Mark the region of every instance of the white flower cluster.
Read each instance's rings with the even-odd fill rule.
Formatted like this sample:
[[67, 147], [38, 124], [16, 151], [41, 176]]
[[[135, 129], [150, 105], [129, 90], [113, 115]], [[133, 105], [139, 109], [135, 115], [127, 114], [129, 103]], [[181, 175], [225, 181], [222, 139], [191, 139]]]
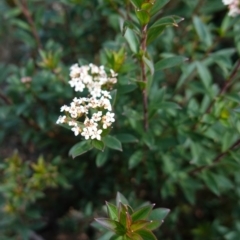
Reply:
[[235, 17], [240, 14], [240, 1], [238, 0], [222, 0], [222, 1], [224, 5], [228, 5], [229, 11], [228, 15], [234, 17]]
[[[106, 90], [103, 90], [103, 88], [107, 89], [111, 88], [113, 84], [117, 83], [117, 73], [110, 69], [110, 74], [107, 74], [103, 66], [98, 67], [98, 66], [91, 64], [79, 67], [77, 63], [70, 68], [70, 75], [71, 79], [69, 82], [71, 87], [73, 87], [76, 91], [83, 92], [86, 88], [90, 95], [89, 97], [75, 98], [73, 100], [70, 104], [70, 106], [65, 105], [61, 107], [61, 112], [65, 112], [65, 116], [60, 116], [57, 121], [57, 124], [62, 124], [64, 123], [69, 125], [76, 136], [80, 134], [85, 137], [86, 140], [90, 139], [94, 139], [101, 140], [101, 134], [103, 130], [109, 128], [115, 120], [110, 100], [111, 98], [110, 92]], [[83, 120], [80, 123], [79, 119]]]

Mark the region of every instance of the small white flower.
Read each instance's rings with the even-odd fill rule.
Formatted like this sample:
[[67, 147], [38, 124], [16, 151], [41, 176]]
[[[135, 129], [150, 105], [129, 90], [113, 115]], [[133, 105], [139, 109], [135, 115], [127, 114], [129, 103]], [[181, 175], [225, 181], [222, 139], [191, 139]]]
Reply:
[[81, 135], [85, 137], [86, 141], [87, 140], [90, 138], [90, 134], [88, 130], [88, 128], [83, 128], [83, 130], [81, 134]]
[[66, 118], [66, 116], [59, 116], [58, 120], [56, 122], [57, 124], [61, 124], [65, 122]]
[[74, 132], [75, 136], [79, 135], [80, 131], [80, 129], [77, 125], [75, 128], [74, 126], [71, 130]]
[[101, 92], [104, 97], [111, 99], [112, 98], [110, 94], [110, 92], [103, 90]]
[[114, 113], [107, 112], [106, 117], [106, 121], [109, 122], [115, 122], [114, 114], [115, 115]]
[[102, 112], [99, 111], [98, 113], [94, 113], [92, 116], [92, 120], [96, 122], [97, 122], [101, 120]]
[[66, 111], [68, 112], [69, 111], [69, 107], [65, 105], [63, 105], [60, 110], [61, 112]]
[[91, 137], [91, 139], [94, 139], [101, 140], [101, 135], [102, 131], [100, 128], [99, 130], [97, 129], [93, 131]]

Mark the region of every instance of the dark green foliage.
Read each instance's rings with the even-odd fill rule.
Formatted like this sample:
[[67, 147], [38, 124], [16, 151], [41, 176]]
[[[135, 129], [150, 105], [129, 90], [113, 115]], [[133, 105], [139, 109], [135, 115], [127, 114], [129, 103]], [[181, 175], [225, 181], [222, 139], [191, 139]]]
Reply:
[[[8, 230], [0, 239], [16, 239], [16, 233], [27, 240], [26, 232], [37, 231], [45, 237], [50, 227], [54, 231], [69, 233], [84, 232], [91, 239], [108, 240], [112, 237], [108, 234], [102, 235], [88, 226], [95, 216], [103, 216], [100, 208], [104, 200], [112, 199], [117, 191], [122, 192], [129, 200], [134, 209], [143, 202], [150, 201], [170, 209], [171, 213], [159, 230], [154, 231], [157, 238], [166, 240], [209, 239], [239, 240], [240, 231], [240, 150], [240, 106], [239, 62], [240, 46], [239, 17], [231, 18], [227, 15], [227, 9], [220, 0], [203, 1], [183, 0], [178, 1], [158, 0], [154, 1], [70, 0], [53, 1], [49, 0], [17, 1], [5, 0], [0, 2], [0, 119], [1, 207], [1, 211], [6, 210], [6, 201], [16, 201], [13, 193], [18, 187], [18, 177], [9, 176], [9, 171], [10, 157], [16, 148], [23, 157], [19, 175], [25, 182], [21, 185], [24, 190], [30, 183], [29, 179], [38, 179], [40, 188], [32, 188], [18, 202], [14, 209], [25, 209], [24, 221], [20, 222], [22, 212], [17, 211], [13, 214], [5, 211], [0, 221], [0, 227]], [[78, 62], [83, 65], [92, 62], [98, 65], [104, 65], [118, 72], [118, 82], [111, 93], [116, 120], [110, 132], [99, 141], [83, 142], [81, 136], [75, 137], [71, 131], [55, 124], [61, 107], [82, 94], [73, 92], [68, 83], [70, 66]], [[54, 158], [54, 170], [49, 166], [49, 174], [58, 172], [54, 184], [61, 185], [66, 180], [73, 188], [67, 189], [59, 188], [52, 190], [52, 179], [42, 183], [43, 175], [34, 176], [33, 162], [42, 154], [48, 167]], [[152, 230], [159, 228], [158, 218], [166, 213], [153, 212], [149, 219], [155, 220], [142, 228]], [[117, 216], [113, 206], [108, 202], [109, 216], [114, 221], [119, 220], [122, 224], [126, 222], [124, 214]], [[147, 33], [146, 52], [142, 48], [142, 30], [147, 23]], [[147, 92], [148, 100], [147, 112], [144, 116], [142, 91]], [[33, 24], [22, 10], [26, 1]], [[140, 63], [144, 63], [147, 81], [143, 81]], [[144, 118], [148, 119], [148, 131], [143, 125]], [[150, 237], [149, 231], [141, 230], [141, 234]], [[26, 197], [33, 197], [31, 201], [22, 202]], [[48, 239], [55, 239], [52, 234]], [[122, 201], [124, 210], [126, 202]]]

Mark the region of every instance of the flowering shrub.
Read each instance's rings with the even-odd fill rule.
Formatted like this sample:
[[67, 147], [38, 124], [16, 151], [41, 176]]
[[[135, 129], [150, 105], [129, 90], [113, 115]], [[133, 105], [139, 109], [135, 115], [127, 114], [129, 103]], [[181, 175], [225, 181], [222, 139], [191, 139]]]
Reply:
[[[172, 210], [164, 224], [153, 232], [157, 239], [176, 240], [191, 239], [195, 240], [210, 239], [239, 240], [240, 158], [239, 82], [240, 70], [240, 24], [235, 1], [169, 0], [129, 0], [123, 1], [101, 0], [84, 1], [80, 0], [47, 0], [20, 1], [0, 0], [0, 87], [0, 138], [1, 144], [0, 153], [1, 181], [0, 208], [4, 215], [0, 222], [0, 239], [33, 238], [32, 233], [40, 235], [46, 240], [64, 237], [109, 240], [113, 233], [106, 232], [98, 225], [99, 232], [89, 224], [96, 218], [104, 218], [105, 214], [101, 207], [105, 200], [111, 201], [119, 190], [129, 199], [132, 209], [136, 209], [147, 201], [156, 202], [156, 208], [162, 206]], [[4, 159], [12, 155], [14, 149], [18, 149], [23, 160], [19, 167], [21, 174], [15, 174], [9, 182], [8, 166]], [[66, 179], [71, 188], [58, 187], [53, 189], [50, 183], [35, 189], [28, 179], [48, 180], [57, 172], [58, 186]], [[43, 175], [34, 175], [32, 165], [41, 153], [47, 166]], [[7, 202], [14, 202], [17, 198], [17, 211], [12, 214], [6, 211]], [[132, 229], [129, 224], [121, 238]], [[24, 181], [19, 188], [19, 175]], [[15, 225], [11, 222], [13, 218], [18, 220]], [[34, 195], [34, 201], [27, 200]], [[20, 188], [25, 190], [23, 195]], [[139, 234], [135, 235], [140, 240]]]
[[240, 14], [240, 4], [239, 0], [222, 0], [225, 5], [228, 5], [229, 11], [229, 16], [235, 17]]
[[[114, 117], [114, 113], [111, 112], [112, 108], [110, 100], [112, 98], [109, 91], [103, 90], [104, 86], [107, 89], [111, 89], [113, 84], [117, 83], [117, 74], [110, 68], [110, 76], [108, 77], [105, 70], [103, 66], [99, 67], [89, 63], [89, 66], [82, 66], [80, 67], [76, 64], [71, 67], [70, 78], [71, 76], [71, 81], [69, 81], [71, 87], [74, 87], [76, 92], [78, 91], [83, 92], [84, 88], [88, 89], [90, 96], [89, 98], [84, 97], [77, 99], [76, 96], [70, 106], [63, 105], [60, 111], [64, 111], [71, 116], [60, 116], [56, 123], [60, 124], [67, 123], [76, 136], [80, 133], [87, 141], [89, 138], [94, 139], [101, 140], [101, 134], [103, 130], [109, 128], [115, 120]], [[84, 118], [82, 123], [75, 120], [80, 118]], [[92, 117], [88, 117], [88, 114], [92, 113]]]

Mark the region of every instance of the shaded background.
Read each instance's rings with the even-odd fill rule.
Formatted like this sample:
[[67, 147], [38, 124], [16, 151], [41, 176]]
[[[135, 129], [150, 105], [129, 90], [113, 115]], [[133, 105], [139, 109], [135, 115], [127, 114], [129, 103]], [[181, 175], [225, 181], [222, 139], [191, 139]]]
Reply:
[[[94, 217], [106, 215], [102, 210], [103, 201], [114, 199], [117, 191], [122, 192], [135, 207], [145, 201], [155, 202], [158, 207], [166, 207], [171, 209], [171, 213], [157, 234], [160, 239], [172, 240], [201, 239], [216, 239], [239, 240], [240, 232], [240, 191], [239, 138], [240, 124], [238, 111], [232, 111], [239, 107], [239, 75], [235, 63], [238, 59], [239, 45], [239, 19], [226, 18], [227, 10], [220, 0], [186, 0], [170, 1], [155, 18], [169, 15], [177, 15], [186, 19], [176, 28], [167, 28], [161, 36], [150, 45], [149, 52], [155, 61], [173, 55], [185, 56], [189, 61], [178, 67], [156, 72], [154, 77], [153, 92], [150, 100], [152, 119], [150, 123], [151, 129], [149, 134], [143, 136], [140, 129], [142, 113], [140, 89], [133, 88], [129, 90], [126, 83], [138, 73], [138, 66], [126, 42], [119, 29], [119, 17], [127, 12], [134, 15], [134, 10], [129, 1], [94, 0], [90, 1], [78, 0], [45, 1], [39, 0], [23, 1], [3, 0], [0, 4], [0, 169], [0, 202], [1, 206], [0, 239], [37, 239], [41, 236], [45, 239], [98, 239], [107, 240], [90, 225]], [[119, 69], [119, 84], [117, 88], [121, 89], [116, 102], [115, 111], [117, 120], [111, 134], [130, 133], [140, 139], [138, 143], [123, 143], [123, 152], [109, 150], [106, 159], [96, 160], [97, 151], [92, 151], [73, 160], [68, 155], [69, 149], [82, 138], [76, 137], [69, 131], [55, 124], [63, 104], [68, 104], [75, 95], [68, 83], [69, 67], [78, 61], [82, 63], [104, 64]], [[129, 160], [134, 152], [147, 145], [146, 161]], [[113, 57], [123, 47], [125, 51], [123, 61], [117, 62]], [[231, 81], [231, 86], [226, 85], [226, 81]], [[163, 89], [167, 89], [163, 98]]]

